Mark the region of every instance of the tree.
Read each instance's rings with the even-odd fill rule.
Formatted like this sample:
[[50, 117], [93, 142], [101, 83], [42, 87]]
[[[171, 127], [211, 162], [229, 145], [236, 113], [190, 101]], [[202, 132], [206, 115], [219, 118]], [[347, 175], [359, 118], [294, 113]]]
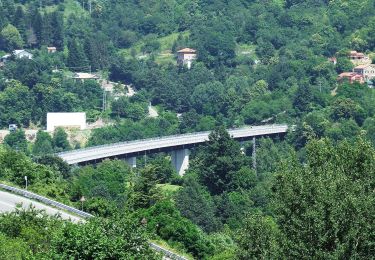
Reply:
[[311, 141], [307, 146], [307, 164], [301, 165], [295, 158], [285, 165], [277, 176], [273, 188], [273, 203], [275, 218], [284, 237], [283, 249], [286, 254], [286, 258], [337, 258], [347, 259], [354, 258], [372, 258], [372, 245], [375, 223], [373, 216], [375, 212], [375, 207], [372, 202], [375, 198], [373, 190], [375, 183], [375, 163], [373, 159], [375, 155], [375, 149], [368, 143], [360, 138], [353, 142], [346, 141], [335, 144], [325, 139]]
[[52, 42], [55, 47], [59, 50], [62, 50], [64, 46], [64, 24], [62, 14], [56, 11], [52, 13], [51, 21], [52, 33]]
[[65, 132], [63, 128], [58, 127], [58, 128], [55, 129], [52, 140], [53, 146], [55, 151], [57, 152], [69, 150], [71, 149], [70, 145], [67, 138], [68, 136], [66, 132]]
[[87, 68], [88, 66], [88, 62], [86, 57], [81, 46], [78, 44], [76, 40], [71, 40], [68, 45], [69, 53], [68, 52], [67, 64], [71, 69], [77, 71], [81, 71]]
[[238, 244], [238, 248], [236, 253], [238, 259], [282, 259], [281, 238], [281, 233], [275, 221], [272, 217], [268, 216], [263, 216], [260, 212], [256, 212], [251, 214], [245, 219], [244, 224], [238, 231], [236, 238]]
[[293, 105], [299, 113], [307, 112], [310, 111], [311, 107], [311, 103], [313, 98], [313, 94], [310, 86], [306, 85], [301, 85], [303, 86], [299, 86], [294, 98]]
[[239, 144], [231, 138], [228, 132], [222, 127], [221, 127], [214, 130], [209, 136], [209, 140], [199, 155], [198, 165], [194, 166], [199, 174], [199, 178], [201, 183], [208, 188], [209, 192], [214, 195], [220, 194], [225, 191], [229, 191], [235, 176], [242, 166], [246, 165], [246, 159], [241, 153]]
[[20, 126], [29, 126], [30, 121], [32, 112], [32, 108], [34, 105], [34, 101], [33, 97], [30, 92], [28, 87], [24, 86], [19, 82], [13, 80], [8, 83], [6, 89], [2, 92], [0, 92], [0, 125], [5, 126], [15, 123]]
[[4, 143], [13, 149], [17, 151], [27, 152], [27, 142], [26, 138], [25, 133], [22, 129], [19, 129], [7, 135], [4, 139]]
[[9, 24], [3, 28], [0, 33], [0, 49], [2, 49], [8, 51], [12, 51], [16, 49], [22, 48], [23, 44], [23, 41], [21, 36], [17, 28], [10, 24]]
[[37, 133], [35, 142], [32, 150], [34, 155], [42, 155], [54, 153], [53, 152], [52, 140], [51, 136], [47, 133], [41, 130], [40, 129]]
[[131, 204], [134, 208], [147, 208], [155, 204], [160, 198], [160, 192], [156, 186], [157, 182], [156, 170], [155, 166], [146, 166], [141, 172], [137, 179], [135, 180], [132, 197]]
[[189, 219], [194, 223], [201, 227], [204, 231], [208, 232], [212, 232], [218, 230], [220, 224], [218, 220], [215, 215], [216, 208], [213, 200], [211, 196], [203, 186], [199, 184], [196, 179], [189, 176], [184, 182], [184, 186], [178, 193], [176, 197], [176, 205], [180, 211], [183, 216]]

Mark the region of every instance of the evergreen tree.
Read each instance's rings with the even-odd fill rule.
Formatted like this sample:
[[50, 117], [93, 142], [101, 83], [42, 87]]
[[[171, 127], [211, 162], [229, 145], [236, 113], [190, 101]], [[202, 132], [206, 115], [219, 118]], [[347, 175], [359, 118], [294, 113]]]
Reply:
[[55, 47], [59, 50], [62, 50], [64, 46], [64, 25], [63, 18], [62, 14], [56, 11], [54, 12], [53, 12], [51, 17], [52, 37], [52, 42]]
[[42, 155], [49, 154], [53, 153], [52, 140], [51, 136], [47, 133], [41, 130], [39, 130], [36, 137], [36, 140], [33, 147], [33, 154], [36, 155]]
[[54, 145], [54, 150], [57, 152], [69, 150], [71, 149], [70, 145], [67, 138], [68, 136], [64, 129], [59, 127], [55, 129], [54, 134], [52, 139], [53, 147]]
[[46, 13], [42, 18], [43, 20], [41, 38], [41, 45], [43, 45], [50, 46], [53, 41], [53, 29], [51, 24], [52, 20], [51, 14]]
[[23, 8], [20, 6], [18, 6], [16, 10], [15, 17], [14, 15], [13, 25], [17, 28], [21, 35], [24, 40], [26, 40], [26, 31], [25, 14]]
[[35, 34], [38, 46], [40, 46], [42, 42], [43, 30], [43, 18], [38, 9], [34, 9], [32, 15], [32, 25], [33, 31]]
[[228, 132], [222, 127], [213, 131], [209, 136], [209, 141], [207, 142], [207, 146], [202, 149], [202, 154], [200, 152], [197, 172], [199, 172], [199, 177], [202, 184], [207, 187], [211, 194], [215, 195], [220, 194], [225, 191], [229, 191], [232, 185], [232, 183], [236, 174], [246, 163], [245, 158], [241, 153], [239, 144], [231, 138]]
[[73, 70], [77, 71], [81, 71], [88, 67], [88, 62], [86, 57], [81, 46], [75, 41], [77, 40], [71, 40], [68, 46], [69, 52], [67, 60], [67, 65]]

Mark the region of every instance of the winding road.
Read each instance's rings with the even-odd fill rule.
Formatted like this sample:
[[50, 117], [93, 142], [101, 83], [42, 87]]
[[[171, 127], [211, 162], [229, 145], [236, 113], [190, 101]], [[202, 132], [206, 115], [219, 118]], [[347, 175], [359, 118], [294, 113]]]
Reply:
[[24, 197], [23, 197], [3, 191], [0, 191], [0, 213], [10, 212], [14, 211], [17, 205], [21, 205], [25, 209], [30, 207], [31, 204], [34, 207], [39, 210], [45, 210], [45, 212], [49, 215], [55, 215], [59, 214], [60, 215], [62, 219], [70, 220], [76, 223], [84, 221], [81, 218], [73, 215], [66, 212], [46, 205], [29, 199]]

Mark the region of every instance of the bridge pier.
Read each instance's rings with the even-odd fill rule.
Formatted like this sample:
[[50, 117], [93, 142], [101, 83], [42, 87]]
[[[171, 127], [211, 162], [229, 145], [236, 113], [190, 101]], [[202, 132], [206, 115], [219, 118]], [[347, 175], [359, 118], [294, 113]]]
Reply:
[[136, 157], [130, 157], [125, 159], [128, 164], [133, 168], [136, 168], [137, 164], [136, 166]]
[[253, 140], [253, 149], [252, 154], [253, 168], [255, 171], [256, 173], [257, 167], [256, 152], [256, 138], [254, 135]]
[[180, 176], [183, 176], [185, 172], [188, 168], [189, 164], [189, 149], [184, 149], [180, 150], [172, 151], [172, 155], [171, 158], [173, 167], [174, 167]]

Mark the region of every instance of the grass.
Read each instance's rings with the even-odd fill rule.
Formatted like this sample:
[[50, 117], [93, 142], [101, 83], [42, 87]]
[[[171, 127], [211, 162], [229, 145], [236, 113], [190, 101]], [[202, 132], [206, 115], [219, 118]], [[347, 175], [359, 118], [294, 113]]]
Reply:
[[[173, 33], [169, 35], [162, 37], [160, 37], [156, 39], [160, 44], [160, 50], [156, 53], [155, 54], [155, 61], [159, 64], [175, 63], [175, 58], [173, 53], [171, 53], [171, 51], [173, 44], [177, 39], [179, 35], [180, 34], [184, 37], [189, 36], [190, 32], [186, 31], [185, 32], [179, 33]], [[131, 48], [123, 49], [119, 52], [126, 57], [131, 57], [131, 50], [134, 49], [136, 54], [136, 57], [141, 57], [144, 55], [141, 50], [145, 42], [144, 39], [143, 39], [135, 43]]]
[[[82, 8], [82, 6], [79, 1], [73, 0], [65, 0], [63, 4], [65, 8], [64, 11], [64, 19], [66, 20], [69, 16], [73, 14], [77, 16], [84, 16], [88, 15], [88, 12]], [[50, 13], [55, 11], [58, 9], [58, 5], [54, 5], [52, 6], [48, 6], [43, 9], [48, 13]]]

